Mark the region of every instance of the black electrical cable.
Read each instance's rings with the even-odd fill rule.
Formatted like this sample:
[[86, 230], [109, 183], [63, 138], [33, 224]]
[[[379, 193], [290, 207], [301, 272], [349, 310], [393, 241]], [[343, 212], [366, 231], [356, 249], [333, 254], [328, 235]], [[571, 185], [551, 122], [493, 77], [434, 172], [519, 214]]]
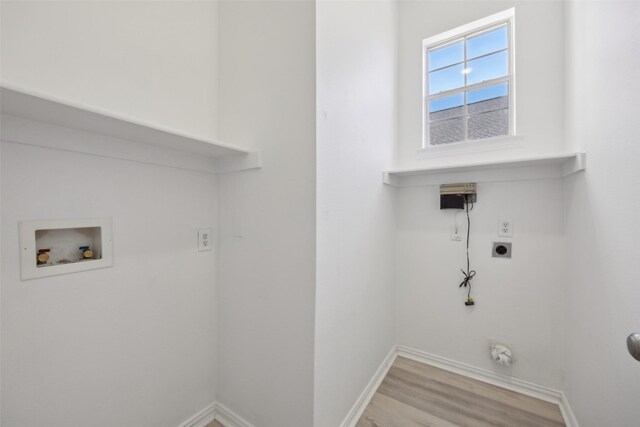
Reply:
[[469, 202], [468, 195], [465, 195], [465, 199], [466, 213], [468, 225], [467, 231], [466, 246], [466, 252], [467, 268], [466, 273], [462, 268], [461, 271], [465, 277], [461, 283], [460, 282], [459, 288], [463, 286], [468, 288], [468, 296], [465, 305], [474, 305], [474, 300], [470, 297], [471, 291], [471, 279], [475, 276], [476, 272], [475, 270], [470, 270], [469, 249], [470, 227]]

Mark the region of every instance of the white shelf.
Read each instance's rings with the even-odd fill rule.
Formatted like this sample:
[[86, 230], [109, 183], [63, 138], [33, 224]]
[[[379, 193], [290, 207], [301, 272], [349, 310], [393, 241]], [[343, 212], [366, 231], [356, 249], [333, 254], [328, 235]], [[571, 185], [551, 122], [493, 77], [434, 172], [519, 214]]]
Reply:
[[586, 153], [577, 152], [565, 154], [532, 157], [486, 162], [469, 163], [454, 165], [408, 169], [391, 170], [383, 172], [383, 183], [395, 187], [405, 187], [427, 185], [437, 185], [448, 182], [456, 181], [493, 182], [518, 180], [558, 178], [564, 177], [585, 169], [586, 165]]
[[[0, 88], [0, 101], [3, 118], [3, 139], [13, 142], [21, 142], [86, 153], [137, 161], [145, 160], [144, 151], [154, 147], [162, 153], [148, 153], [147, 163], [164, 164], [170, 166], [176, 166], [194, 164], [193, 169], [209, 172], [224, 172], [257, 168], [261, 167], [261, 157], [259, 153], [237, 146], [223, 142], [204, 139], [159, 126], [135, 120], [112, 113], [23, 89], [3, 82]], [[50, 125], [42, 127], [43, 132], [57, 128], [67, 128], [121, 141], [135, 142], [143, 145], [129, 159], [127, 150], [118, 149], [114, 144], [113, 153], [106, 153], [103, 140], [100, 148], [96, 142], [92, 148], [91, 138], [84, 144], [57, 143], [46, 141], [33, 141], [36, 131], [25, 131], [25, 121]], [[174, 152], [180, 152], [192, 157], [181, 162], [161, 160], [170, 158]], [[196, 162], [192, 162], [196, 157], [201, 158]], [[228, 159], [231, 166], [226, 165]]]

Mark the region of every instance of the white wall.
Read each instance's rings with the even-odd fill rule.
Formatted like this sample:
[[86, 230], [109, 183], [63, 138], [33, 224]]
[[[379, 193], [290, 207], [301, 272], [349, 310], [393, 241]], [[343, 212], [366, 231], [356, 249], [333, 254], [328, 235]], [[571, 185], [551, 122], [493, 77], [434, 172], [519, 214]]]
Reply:
[[[217, 225], [216, 183], [215, 176], [26, 146], [2, 142], [2, 343], [2, 426], [44, 425], [71, 426], [98, 425], [175, 426], [215, 400], [217, 352], [216, 347], [215, 252], [197, 253], [196, 228]], [[1, 7], [2, 82], [113, 113], [119, 116], [209, 138], [216, 137], [217, 83], [217, 3], [211, 2], [3, 1]], [[113, 268], [25, 282], [18, 279], [17, 221], [26, 219], [92, 217], [111, 216], [114, 222], [115, 264]], [[68, 130], [49, 134], [55, 140], [67, 135], [105, 142], [107, 138]], [[172, 153], [176, 164], [188, 164], [193, 157]]]
[[[216, 178], [211, 175], [11, 143], [2, 142], [1, 182], [2, 284], [1, 293], [2, 427], [49, 425], [53, 427], [175, 426], [215, 400], [216, 330], [215, 252], [197, 252], [197, 228], [216, 227]], [[19, 275], [18, 220], [104, 217], [113, 219], [114, 267], [21, 282]]]
[[317, 234], [315, 388], [314, 427], [334, 427], [340, 424], [394, 344], [393, 286], [394, 232], [392, 189], [381, 184], [381, 171], [391, 167], [395, 136], [395, 39], [396, 3], [392, 1], [319, 1], [317, 5], [317, 199], [316, 214], [318, 219]]
[[[223, 139], [252, 146], [263, 151], [264, 165], [263, 170], [227, 175], [220, 178], [220, 250], [218, 263], [220, 288], [219, 347], [219, 400], [255, 425], [261, 427], [289, 427], [311, 426], [313, 422], [313, 380], [315, 253], [315, 8], [314, 2], [230, 1], [220, 3], [220, 134]], [[244, 237], [233, 237], [233, 217], [244, 221]]]
[[[633, 72], [638, 69], [639, 7], [636, 2], [575, 2], [565, 8], [564, 2], [504, 1], [442, 2], [401, 0], [397, 6], [391, 1], [225, 1], [219, 6], [213, 2], [2, 2], [2, 80], [203, 137], [217, 137], [263, 150], [265, 168], [216, 178], [204, 174], [2, 142], [1, 155], [1, 301], [2, 425], [96, 425], [174, 426], [217, 399], [259, 427], [335, 426], [340, 423], [394, 342], [481, 367], [565, 390], [582, 426], [634, 426], [640, 371], [623, 344], [627, 334], [640, 331], [634, 263], [640, 254], [634, 243], [636, 202], [623, 186], [638, 181], [635, 163], [638, 135], [633, 116], [640, 88]], [[419, 155], [421, 127], [421, 39], [516, 5], [518, 133], [524, 137], [502, 145], [490, 144]], [[465, 289], [459, 289], [465, 244], [448, 239], [455, 213], [439, 211], [437, 186], [390, 190], [380, 184], [380, 171], [391, 167], [398, 115], [396, 166], [409, 167], [585, 149], [590, 154], [587, 172], [566, 179], [481, 183], [472, 218], [471, 256], [476, 307], [464, 307]], [[44, 218], [112, 216], [114, 221], [115, 267], [25, 282], [19, 281], [17, 221]], [[504, 340], [513, 346], [516, 364], [510, 369], [497, 368], [488, 357], [488, 338]], [[218, 252], [197, 253], [195, 238], [198, 227], [218, 225]], [[490, 259], [491, 241], [513, 241], [513, 260]], [[497, 220], [506, 216], [515, 222], [513, 239], [497, 238]], [[234, 236], [233, 223], [243, 222], [243, 237]]]
[[640, 331], [640, 287], [635, 279], [640, 250], [637, 244], [640, 234], [636, 226], [639, 203], [634, 187], [640, 180], [637, 161], [640, 156], [640, 132], [637, 125], [637, 109], [640, 84], [638, 80], [640, 37], [640, 2], [572, 2], [567, 7], [567, 99], [568, 135], [570, 142], [588, 153], [588, 164], [585, 173], [568, 179], [565, 184], [565, 217], [568, 261], [567, 265], [566, 306], [567, 339], [564, 349], [564, 375], [563, 388], [582, 427], [611, 426], [634, 426], [638, 424], [637, 402], [640, 395], [640, 364], [628, 355], [625, 343], [627, 334]]
[[[484, 183], [478, 184], [478, 201], [470, 213], [471, 221], [470, 252], [471, 268], [478, 272], [472, 280], [472, 293], [477, 305], [465, 307], [466, 289], [458, 287], [463, 278], [460, 268], [466, 268], [465, 245], [467, 225], [465, 216], [461, 213], [457, 217], [464, 241], [450, 241], [450, 227], [456, 222], [456, 210], [439, 210], [439, 188], [435, 186], [398, 189], [397, 210], [397, 343], [485, 369], [558, 388], [560, 384], [560, 352], [558, 348], [562, 335], [561, 319], [563, 254], [562, 215], [562, 181], [546, 180]], [[511, 369], [502, 369], [492, 362], [489, 355], [489, 339], [497, 339], [512, 346], [515, 361]], [[513, 259], [490, 258], [493, 241], [511, 241], [513, 245]], [[497, 237], [498, 220], [503, 217], [511, 219], [515, 225], [513, 238]]]
[[1, 41], [2, 81], [144, 122], [207, 138], [216, 138], [217, 82], [217, 2], [211, 1], [2, 1]]
[[[418, 1], [400, 0], [398, 15], [398, 166], [407, 168], [519, 157], [534, 155], [559, 153], [563, 150], [564, 112], [563, 108], [564, 62], [563, 1]], [[426, 38], [507, 9], [515, 6], [516, 70], [516, 97], [517, 133], [523, 138], [509, 139], [499, 142], [480, 142], [452, 146], [434, 147], [420, 153], [422, 132], [422, 40]]]
[[[471, 268], [478, 272], [472, 283], [476, 306], [469, 308], [464, 305], [466, 291], [458, 288], [463, 276], [459, 269], [465, 267], [465, 242], [450, 241], [450, 227], [456, 222], [455, 211], [440, 211], [438, 186], [397, 189], [396, 317], [397, 343], [483, 368], [556, 388], [560, 386], [560, 354], [558, 347], [563, 335], [561, 319], [563, 254], [556, 249], [563, 244], [562, 180], [558, 179], [507, 182], [506, 173], [504, 178], [478, 184], [478, 202], [471, 214]], [[398, 14], [398, 123], [397, 166], [406, 167], [469, 162], [537, 154], [551, 154], [564, 151], [564, 58], [563, 4], [559, 2], [507, 1], [440, 2], [431, 1], [400, 1]], [[432, 150], [425, 154], [418, 154], [421, 142], [421, 43], [422, 39], [515, 6], [517, 121], [518, 133], [524, 137], [520, 140]], [[512, 368], [504, 369], [494, 364], [489, 357], [489, 338], [509, 343], [514, 351], [515, 362]], [[513, 258], [509, 260], [491, 258], [492, 241], [513, 241]], [[501, 217], [510, 218], [515, 225], [514, 238], [498, 238], [496, 225]], [[470, 179], [469, 174], [457, 175], [447, 175], [448, 182], [463, 182]], [[456, 221], [466, 233], [466, 218], [460, 213]]]

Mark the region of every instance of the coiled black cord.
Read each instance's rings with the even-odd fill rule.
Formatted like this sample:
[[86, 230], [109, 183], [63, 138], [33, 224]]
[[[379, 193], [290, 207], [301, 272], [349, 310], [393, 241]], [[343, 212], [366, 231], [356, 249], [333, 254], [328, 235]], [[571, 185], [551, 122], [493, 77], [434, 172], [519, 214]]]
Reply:
[[467, 266], [466, 273], [462, 268], [461, 271], [464, 276], [464, 280], [460, 283], [459, 287], [468, 287], [468, 293], [467, 300], [464, 305], [474, 305], [474, 300], [470, 297], [471, 291], [471, 279], [475, 276], [476, 272], [475, 270], [470, 270], [469, 249], [470, 225], [469, 206], [469, 202], [468, 195], [465, 195], [465, 199], [466, 213], [468, 225], [467, 231], [466, 246], [466, 254]]

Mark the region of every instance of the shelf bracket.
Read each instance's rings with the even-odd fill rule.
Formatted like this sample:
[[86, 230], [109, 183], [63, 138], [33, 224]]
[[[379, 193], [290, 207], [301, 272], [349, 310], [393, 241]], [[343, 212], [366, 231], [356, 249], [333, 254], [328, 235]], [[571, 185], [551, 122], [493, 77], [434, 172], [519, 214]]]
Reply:
[[219, 174], [256, 169], [262, 168], [262, 155], [261, 151], [255, 151], [246, 154], [230, 155], [215, 159], [215, 173]]
[[584, 152], [576, 153], [575, 157], [570, 160], [566, 162], [562, 165], [562, 176], [565, 177], [585, 169], [586, 167], [586, 155]]
[[400, 179], [399, 177], [395, 176], [390, 173], [385, 171], [384, 173], [383, 171], [383, 184], [393, 187], [399, 187], [401, 186]]

